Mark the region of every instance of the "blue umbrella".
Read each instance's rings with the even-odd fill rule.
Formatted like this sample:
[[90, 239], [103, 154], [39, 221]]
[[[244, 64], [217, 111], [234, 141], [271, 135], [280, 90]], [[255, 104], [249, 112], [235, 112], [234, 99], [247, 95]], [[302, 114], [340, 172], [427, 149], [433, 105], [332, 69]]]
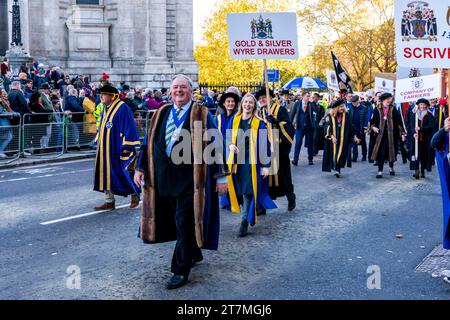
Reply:
[[291, 80], [286, 84], [282, 87], [285, 89], [301, 88], [304, 89], [327, 89], [327, 87], [323, 82], [316, 78], [304, 77], [298, 77]]

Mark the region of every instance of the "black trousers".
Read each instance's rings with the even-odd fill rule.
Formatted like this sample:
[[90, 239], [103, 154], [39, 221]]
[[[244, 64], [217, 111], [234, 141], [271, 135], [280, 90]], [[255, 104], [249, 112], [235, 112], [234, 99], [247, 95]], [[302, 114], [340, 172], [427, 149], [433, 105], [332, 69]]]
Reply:
[[[363, 158], [367, 158], [367, 146], [366, 137], [364, 133], [361, 133], [357, 134], [358, 139], [362, 140], [361, 141], [361, 148], [362, 156]], [[353, 158], [355, 161], [358, 157], [358, 144], [354, 143], [353, 146]]]
[[399, 144], [402, 157], [403, 162], [406, 163], [408, 158], [408, 152], [406, 148], [406, 142], [403, 142], [401, 138], [399, 141]]
[[202, 256], [201, 251], [197, 244], [195, 236], [195, 224], [194, 211], [193, 194], [188, 194], [177, 197], [168, 197], [169, 200], [175, 212], [175, 220], [177, 240], [172, 259], [171, 272], [177, 275], [181, 275], [188, 276], [192, 266], [193, 259]]
[[[384, 161], [377, 161], [378, 165], [378, 170], [381, 172], [383, 172], [384, 165]], [[394, 162], [389, 162], [389, 166], [392, 170], [394, 167]]]

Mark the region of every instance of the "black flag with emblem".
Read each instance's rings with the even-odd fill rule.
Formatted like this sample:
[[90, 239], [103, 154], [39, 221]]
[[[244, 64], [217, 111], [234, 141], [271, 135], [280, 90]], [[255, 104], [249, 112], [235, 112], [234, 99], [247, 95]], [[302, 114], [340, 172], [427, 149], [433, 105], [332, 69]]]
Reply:
[[334, 69], [338, 80], [338, 84], [340, 89], [346, 89], [348, 93], [353, 93], [350, 83], [352, 81], [351, 79], [343, 68], [339, 61], [333, 52], [331, 52], [333, 63]]

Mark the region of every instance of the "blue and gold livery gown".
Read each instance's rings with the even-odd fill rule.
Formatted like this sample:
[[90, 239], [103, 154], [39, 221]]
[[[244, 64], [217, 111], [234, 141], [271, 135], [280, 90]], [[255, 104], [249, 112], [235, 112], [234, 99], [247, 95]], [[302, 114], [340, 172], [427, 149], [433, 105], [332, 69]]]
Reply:
[[98, 132], [97, 138], [98, 144], [96, 157], [94, 190], [101, 192], [109, 191], [116, 195], [125, 196], [139, 193], [138, 187], [134, 183], [130, 172], [126, 171], [126, 166], [136, 157], [137, 151], [140, 146], [140, 142], [138, 133], [132, 111], [126, 104], [117, 99], [113, 101], [112, 105], [104, 110], [103, 117]]

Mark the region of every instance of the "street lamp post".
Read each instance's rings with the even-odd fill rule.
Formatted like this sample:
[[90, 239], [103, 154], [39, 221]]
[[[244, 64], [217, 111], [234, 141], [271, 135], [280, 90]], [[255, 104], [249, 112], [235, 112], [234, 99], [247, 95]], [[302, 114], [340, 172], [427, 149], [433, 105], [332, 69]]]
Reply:
[[20, 6], [18, 0], [14, 0], [12, 7], [12, 21], [11, 25], [12, 39], [9, 50], [7, 51], [5, 56], [8, 58], [10, 67], [12, 72], [15, 77], [19, 74], [20, 66], [24, 63], [28, 63], [32, 61], [31, 57], [28, 54], [25, 50], [23, 46], [22, 40], [21, 25]]

